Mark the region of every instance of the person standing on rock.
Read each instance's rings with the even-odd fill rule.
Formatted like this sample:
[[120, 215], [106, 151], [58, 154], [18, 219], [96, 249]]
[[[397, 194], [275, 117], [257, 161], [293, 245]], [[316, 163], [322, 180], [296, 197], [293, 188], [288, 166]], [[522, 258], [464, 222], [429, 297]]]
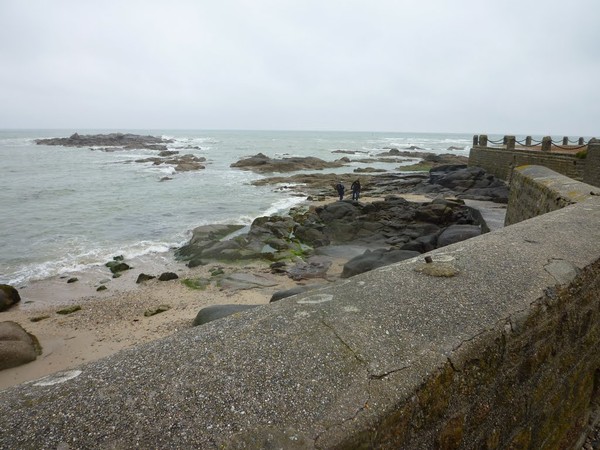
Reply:
[[340, 182], [338, 182], [336, 186], [336, 190], [339, 196], [339, 200], [342, 201], [344, 195], [345, 189], [344, 185]]
[[351, 186], [352, 194], [352, 200], [354, 201], [358, 201], [361, 189], [361, 185], [359, 180], [358, 179], [353, 182]]

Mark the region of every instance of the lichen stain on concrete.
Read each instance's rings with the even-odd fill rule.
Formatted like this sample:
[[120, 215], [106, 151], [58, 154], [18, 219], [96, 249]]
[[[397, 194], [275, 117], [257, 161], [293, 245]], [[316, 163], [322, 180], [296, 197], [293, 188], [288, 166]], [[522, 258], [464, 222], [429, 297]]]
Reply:
[[333, 295], [327, 294], [318, 294], [310, 296], [297, 301], [297, 304], [316, 304], [328, 302], [333, 300]]
[[78, 377], [82, 372], [81, 370], [70, 370], [72, 371], [67, 371], [45, 377], [32, 385], [37, 386], [50, 386], [63, 383], [74, 378]]
[[342, 308], [342, 310], [345, 312], [360, 312], [360, 309], [356, 307], [352, 306], [347, 306]]
[[422, 264], [413, 269], [417, 272], [422, 273], [429, 276], [440, 277], [452, 277], [457, 275], [460, 271], [450, 263], [446, 262], [432, 261], [434, 262]]

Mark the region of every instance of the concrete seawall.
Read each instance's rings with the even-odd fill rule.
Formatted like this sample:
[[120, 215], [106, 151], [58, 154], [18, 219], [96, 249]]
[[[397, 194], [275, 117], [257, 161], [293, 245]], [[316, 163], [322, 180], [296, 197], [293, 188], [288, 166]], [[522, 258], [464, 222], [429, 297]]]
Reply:
[[583, 201], [593, 196], [600, 196], [600, 188], [574, 180], [541, 166], [522, 166], [514, 169], [511, 179], [511, 188], [505, 221], [505, 225], [509, 225], [556, 210], [560, 209], [568, 205]]
[[576, 444], [600, 402], [600, 219], [600, 198], [593, 197], [556, 211], [429, 253], [435, 262], [426, 265], [422, 257], [391, 265], [332, 285], [226, 318], [123, 352], [63, 374], [0, 391], [0, 448], [288, 448], [564, 448]]

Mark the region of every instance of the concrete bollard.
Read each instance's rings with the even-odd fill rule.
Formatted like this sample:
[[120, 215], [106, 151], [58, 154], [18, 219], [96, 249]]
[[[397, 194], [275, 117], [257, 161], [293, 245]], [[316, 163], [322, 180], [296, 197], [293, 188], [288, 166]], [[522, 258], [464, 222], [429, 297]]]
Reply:
[[584, 145], [584, 141], [585, 142], [583, 137], [580, 137], [578, 141], [578, 145]]
[[542, 138], [542, 151], [549, 152], [551, 151], [552, 141], [552, 140], [551, 136], [546, 136]]
[[478, 135], [474, 135], [473, 138], [473, 147], [478, 146], [479, 142]]
[[509, 150], [513, 150], [515, 149], [516, 141], [516, 137], [514, 136], [505, 136], [505, 141], [506, 149]]
[[486, 135], [480, 135], [479, 138], [479, 145], [483, 147], [486, 147], [488, 144], [488, 136]]
[[567, 145], [569, 144], [569, 140], [568, 136], [564, 136], [562, 140], [562, 145], [566, 146]]
[[530, 136], [526, 136], [525, 143], [526, 146], [528, 147], [532, 146], [532, 137]]

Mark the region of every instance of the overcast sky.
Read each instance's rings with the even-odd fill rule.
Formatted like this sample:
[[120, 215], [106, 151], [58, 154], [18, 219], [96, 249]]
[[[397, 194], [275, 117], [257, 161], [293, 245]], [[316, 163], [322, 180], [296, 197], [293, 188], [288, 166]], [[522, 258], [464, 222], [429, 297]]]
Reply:
[[134, 1], [0, 0], [0, 128], [205, 129], [269, 129], [544, 134], [600, 137], [600, 0], [196, 0]]

